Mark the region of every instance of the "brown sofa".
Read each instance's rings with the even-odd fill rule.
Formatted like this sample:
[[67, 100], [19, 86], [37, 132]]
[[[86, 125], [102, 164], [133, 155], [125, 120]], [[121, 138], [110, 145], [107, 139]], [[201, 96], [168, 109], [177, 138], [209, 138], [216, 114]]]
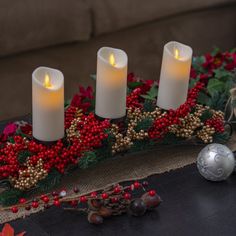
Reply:
[[163, 46], [167, 41], [176, 40], [191, 45], [195, 54], [200, 54], [211, 50], [213, 46], [217, 46], [225, 50], [236, 46], [236, 0], [171, 0], [167, 1], [153, 0], [146, 1], [140, 0], [121, 0], [117, 1], [109, 0], [23, 0], [19, 1], [9, 0], [0, 0], [0, 120], [25, 114], [31, 112], [31, 73], [36, 67], [43, 65], [59, 69], [65, 74], [65, 92], [68, 99], [77, 91], [78, 84], [95, 84], [88, 76], [96, 71], [96, 53], [99, 48], [105, 45], [124, 49], [129, 55], [129, 71], [133, 71], [140, 76], [147, 79], [158, 79]]

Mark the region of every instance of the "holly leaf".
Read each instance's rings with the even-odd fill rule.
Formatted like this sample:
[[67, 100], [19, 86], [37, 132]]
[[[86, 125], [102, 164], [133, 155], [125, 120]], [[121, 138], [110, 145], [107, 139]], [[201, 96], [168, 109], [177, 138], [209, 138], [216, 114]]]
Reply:
[[207, 87], [207, 89], [210, 95], [212, 96], [217, 92], [223, 92], [225, 88], [225, 83], [217, 79], [212, 79], [210, 80], [209, 81]]
[[222, 79], [220, 80], [231, 78], [229, 77], [233, 77], [232, 76], [231, 72], [227, 71], [224, 69], [221, 68], [219, 69], [214, 70], [215, 76], [213, 76], [217, 79]]
[[204, 105], [208, 104], [210, 97], [206, 94], [204, 92], [200, 92], [197, 98], [197, 102], [203, 105]]
[[71, 102], [71, 99], [67, 99], [66, 101], [65, 99], [64, 105], [65, 110], [66, 109], [70, 106]]
[[95, 81], [96, 81], [96, 74], [90, 74], [90, 78]]
[[149, 95], [139, 95], [145, 99], [152, 100], [157, 100]]
[[14, 236], [14, 230], [11, 226], [10, 224], [6, 223], [3, 228], [2, 231], [1, 235], [2, 233], [2, 236]]
[[157, 86], [155, 85], [154, 84], [148, 92], [148, 95], [151, 95], [149, 96], [155, 98], [157, 96], [158, 90]]
[[91, 151], [87, 151], [89, 152], [85, 152], [83, 157], [79, 160], [79, 164], [78, 162], [80, 168], [83, 169], [85, 169], [91, 166], [92, 165], [96, 164], [98, 162], [97, 157], [95, 153]]
[[128, 85], [129, 88], [134, 89], [138, 87], [143, 85], [143, 83], [139, 81], [135, 81], [137, 82], [129, 82]]
[[156, 100], [157, 92], [158, 94], [158, 89], [156, 85], [153, 85], [149, 91], [148, 90], [147, 94], [143, 95], [140, 96], [144, 98], [147, 99], [152, 100]]

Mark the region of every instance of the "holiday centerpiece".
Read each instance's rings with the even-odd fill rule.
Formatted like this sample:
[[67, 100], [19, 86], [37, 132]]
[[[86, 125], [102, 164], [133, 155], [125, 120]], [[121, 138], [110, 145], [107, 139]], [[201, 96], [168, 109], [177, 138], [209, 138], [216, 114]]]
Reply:
[[[170, 90], [174, 90], [176, 84], [186, 97], [182, 105], [183, 100], [163, 99], [168, 93], [158, 93], [159, 86], [156, 80], [141, 80], [132, 73], [126, 76], [127, 66], [127, 55], [121, 51], [111, 51], [109, 47], [98, 52], [97, 91], [96, 95], [91, 87], [80, 87], [79, 92], [69, 101], [65, 103], [65, 116], [62, 118], [63, 83], [64, 79], [62, 73], [46, 68], [40, 68], [34, 72], [33, 97], [33, 131], [31, 123], [20, 121], [9, 124], [4, 129], [0, 139], [0, 185], [3, 190], [0, 194], [0, 205], [13, 205], [37, 192], [47, 192], [61, 181], [64, 174], [71, 172], [76, 168], [87, 168], [103, 160], [121, 153], [126, 154], [154, 148], [159, 145], [169, 144], [196, 143], [226, 142], [229, 138], [229, 133], [225, 131], [224, 108], [230, 95], [229, 91], [235, 84], [236, 53], [233, 51], [221, 53], [218, 49], [204, 56], [193, 58], [189, 84], [185, 74], [181, 74], [178, 70], [179, 65], [190, 69], [191, 50], [181, 46], [179, 51], [175, 52], [174, 59], [171, 63], [178, 76], [174, 77], [174, 81]], [[165, 77], [166, 64], [170, 60], [168, 54], [162, 67], [162, 74], [161, 79]], [[49, 97], [50, 103], [41, 99], [40, 93]], [[61, 80], [52, 90], [55, 76]], [[114, 109], [114, 100], [119, 103], [119, 109]], [[41, 89], [39, 82], [52, 91]], [[64, 132], [61, 131], [61, 124], [65, 118]], [[160, 85], [165, 90], [169, 89], [162, 81]], [[104, 57], [108, 57], [111, 67], [105, 62]], [[169, 50], [174, 46], [170, 43], [165, 50]], [[179, 84], [178, 80], [181, 76], [185, 79]], [[173, 96], [180, 96], [178, 92], [173, 92]], [[157, 95], [161, 97], [159, 105], [157, 101]], [[114, 76], [114, 81], [110, 82], [109, 78]], [[101, 78], [101, 73], [105, 73], [107, 75]], [[16, 208], [12, 207], [13, 212], [17, 212]], [[46, 72], [47, 77], [42, 79]], [[106, 107], [101, 105], [106, 102]], [[98, 105], [95, 107], [95, 99]], [[50, 117], [56, 117], [52, 121]], [[105, 94], [104, 89], [109, 92]], [[44, 129], [46, 123], [48, 128]], [[185, 49], [187, 54], [185, 59]], [[96, 75], [91, 77], [96, 79]], [[123, 96], [125, 91], [125, 100]]]

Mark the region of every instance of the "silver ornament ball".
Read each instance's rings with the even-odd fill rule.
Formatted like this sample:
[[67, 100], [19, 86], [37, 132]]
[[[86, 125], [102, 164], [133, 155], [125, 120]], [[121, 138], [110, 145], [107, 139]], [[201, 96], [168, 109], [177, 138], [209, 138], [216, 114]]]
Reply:
[[235, 166], [235, 160], [233, 152], [227, 147], [226, 146], [221, 144], [214, 143], [208, 145], [201, 150], [198, 156], [197, 161], [197, 166], [199, 171], [202, 176], [208, 180], [213, 181], [221, 181], [227, 179], [233, 171]]

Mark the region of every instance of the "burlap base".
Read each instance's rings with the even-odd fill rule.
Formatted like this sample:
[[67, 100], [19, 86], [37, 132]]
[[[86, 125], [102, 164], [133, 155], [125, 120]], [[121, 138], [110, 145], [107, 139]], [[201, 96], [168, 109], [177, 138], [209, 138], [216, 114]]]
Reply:
[[[203, 145], [193, 146], [195, 145], [183, 145], [179, 146], [158, 146], [155, 150], [123, 156], [119, 156], [100, 163], [95, 166], [85, 170], [79, 170], [68, 176], [63, 179], [61, 186], [66, 186], [70, 190], [68, 194], [73, 194], [71, 190], [74, 186], [78, 186], [80, 190], [81, 195], [104, 188], [109, 185], [123, 181], [141, 179], [154, 174], [159, 174], [186, 166], [195, 162], [199, 152], [203, 147]], [[41, 211], [44, 208], [38, 208], [28, 212], [21, 210], [16, 214], [9, 212], [0, 212], [0, 223], [4, 223], [19, 218]], [[234, 151], [236, 150], [236, 135], [234, 135], [228, 143], [227, 145]]]

